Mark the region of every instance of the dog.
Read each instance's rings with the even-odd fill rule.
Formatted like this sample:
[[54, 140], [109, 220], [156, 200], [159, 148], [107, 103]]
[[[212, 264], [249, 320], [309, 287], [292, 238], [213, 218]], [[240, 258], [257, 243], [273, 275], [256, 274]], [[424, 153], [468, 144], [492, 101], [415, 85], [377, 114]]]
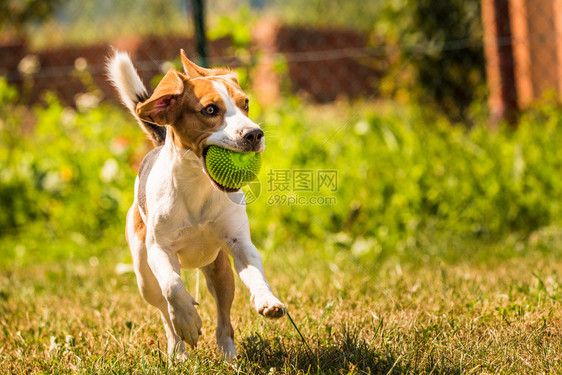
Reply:
[[201, 333], [202, 322], [196, 308], [198, 304], [188, 292], [181, 279], [181, 269], [201, 269], [209, 291], [215, 300], [217, 311], [216, 339], [219, 350], [229, 359], [237, 355], [230, 315], [235, 289], [230, 256], [241, 280], [249, 290], [251, 303], [258, 313], [268, 318], [279, 318], [285, 315], [287, 309], [274, 295], [266, 279], [261, 258], [251, 240], [247, 213], [244, 205], [233, 203], [240, 200], [228, 196], [244, 194], [241, 190], [228, 189], [213, 180], [206, 169], [205, 158], [208, 146], [215, 145], [239, 152], [263, 152], [265, 148], [264, 132], [248, 116], [249, 100], [239, 85], [236, 74], [228, 69], [210, 69], [201, 67], [189, 60], [181, 49], [182, 73], [170, 67], [150, 97], [127, 53], [116, 51], [107, 60], [108, 79], [117, 90], [123, 103], [138, 121], [142, 129], [155, 146], [145, 157], [141, 163], [134, 187], [134, 201], [127, 214], [126, 236], [140, 293], [148, 303], [160, 310], [168, 342], [167, 351], [169, 356], [187, 358], [186, 343], [195, 349]]

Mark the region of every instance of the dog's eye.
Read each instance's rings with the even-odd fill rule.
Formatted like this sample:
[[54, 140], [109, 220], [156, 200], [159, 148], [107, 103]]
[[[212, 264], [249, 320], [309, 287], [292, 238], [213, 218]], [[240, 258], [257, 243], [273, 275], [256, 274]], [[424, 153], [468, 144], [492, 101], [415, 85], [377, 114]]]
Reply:
[[247, 112], [249, 111], [249, 99], [246, 99], [244, 105], [243, 109]]
[[218, 115], [219, 111], [218, 107], [215, 105], [213, 104], [208, 105], [202, 109], [201, 113], [209, 117], [213, 117], [217, 115]]

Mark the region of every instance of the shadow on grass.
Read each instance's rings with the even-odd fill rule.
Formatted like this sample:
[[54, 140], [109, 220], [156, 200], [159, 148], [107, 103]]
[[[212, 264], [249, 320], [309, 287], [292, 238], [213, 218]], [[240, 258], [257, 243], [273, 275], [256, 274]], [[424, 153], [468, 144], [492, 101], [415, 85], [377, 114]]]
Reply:
[[253, 373], [267, 373], [272, 368], [290, 372], [321, 373], [335, 373], [352, 371], [356, 373], [386, 374], [392, 371], [402, 372], [395, 358], [376, 351], [356, 333], [345, 332], [342, 336], [329, 342], [308, 343], [313, 347], [308, 348], [299, 342], [286, 344], [284, 340], [276, 339], [266, 339], [257, 334], [245, 338], [241, 345], [240, 357], [242, 366]]
[[432, 366], [428, 369], [427, 363], [420, 368], [413, 363], [406, 352], [400, 355], [392, 354], [382, 348], [377, 348], [362, 338], [358, 332], [344, 331], [340, 337], [334, 337], [328, 342], [308, 343], [312, 346], [310, 349], [300, 342], [296, 343], [293, 339], [288, 345], [282, 338], [266, 339], [258, 334], [247, 337], [241, 344], [239, 363], [244, 370], [252, 374], [264, 374], [271, 373], [272, 367], [282, 373], [327, 374], [337, 373], [356, 374], [398, 374], [414, 372], [427, 372], [454, 374], [463, 372], [459, 369], [440, 366]]

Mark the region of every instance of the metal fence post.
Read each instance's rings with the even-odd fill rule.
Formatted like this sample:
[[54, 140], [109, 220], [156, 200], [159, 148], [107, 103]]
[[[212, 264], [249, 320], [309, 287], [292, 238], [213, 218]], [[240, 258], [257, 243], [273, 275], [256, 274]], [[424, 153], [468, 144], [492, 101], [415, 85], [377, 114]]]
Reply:
[[195, 35], [196, 39], [197, 51], [199, 56], [199, 60], [198, 62], [200, 66], [207, 67], [208, 62], [207, 57], [207, 42], [205, 30], [205, 17], [204, 0], [191, 0], [192, 9], [193, 13], [193, 18], [195, 29]]

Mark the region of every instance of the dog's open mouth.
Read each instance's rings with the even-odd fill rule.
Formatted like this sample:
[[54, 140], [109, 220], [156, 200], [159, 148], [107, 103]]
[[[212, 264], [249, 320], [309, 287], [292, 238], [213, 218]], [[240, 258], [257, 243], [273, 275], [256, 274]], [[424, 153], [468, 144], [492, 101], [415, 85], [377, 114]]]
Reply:
[[227, 188], [229, 187], [224, 186], [219, 183], [212, 177], [207, 168], [207, 161], [206, 159], [208, 151], [210, 147], [211, 146], [208, 146], [203, 149], [203, 169], [213, 185], [218, 189], [225, 192], [229, 193], [238, 191], [240, 189]]

